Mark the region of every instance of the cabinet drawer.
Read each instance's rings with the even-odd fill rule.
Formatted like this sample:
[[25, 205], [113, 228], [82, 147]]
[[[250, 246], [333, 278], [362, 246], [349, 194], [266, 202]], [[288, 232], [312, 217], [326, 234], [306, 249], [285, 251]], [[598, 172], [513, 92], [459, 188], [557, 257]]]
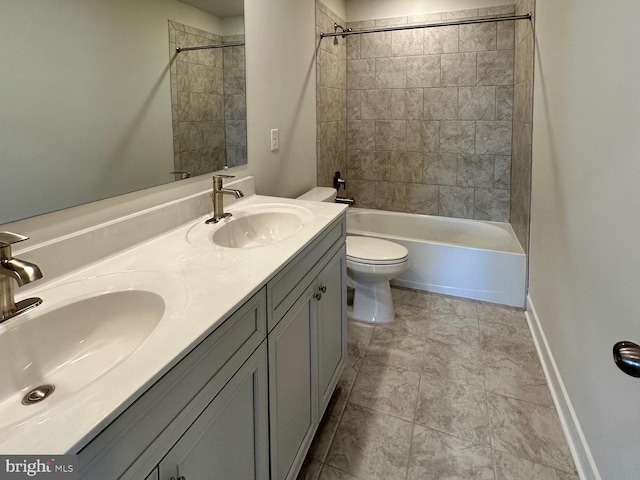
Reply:
[[346, 216], [343, 215], [329, 227], [324, 235], [314, 241], [311, 245], [306, 248], [279, 272], [267, 286], [270, 315], [268, 321], [268, 331], [272, 329], [317, 275], [323, 266], [317, 264], [321, 259], [334, 245], [343, 243], [346, 236]]
[[79, 453], [80, 477], [94, 480], [119, 478], [125, 470], [129, 469], [125, 478], [129, 478], [129, 472], [137, 472], [137, 478], [143, 478], [154, 467], [245, 361], [266, 337], [266, 289], [263, 288], [242, 306], [143, 395]]

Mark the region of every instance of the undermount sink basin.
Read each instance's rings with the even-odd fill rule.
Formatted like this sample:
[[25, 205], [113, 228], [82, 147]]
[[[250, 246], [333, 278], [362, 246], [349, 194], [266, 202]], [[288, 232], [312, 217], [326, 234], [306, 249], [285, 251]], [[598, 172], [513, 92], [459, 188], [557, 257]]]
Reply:
[[249, 248], [267, 246], [283, 240], [294, 234], [313, 218], [313, 214], [306, 208], [288, 204], [262, 204], [248, 206], [242, 209], [231, 210], [232, 216], [216, 224], [205, 224], [201, 221], [188, 232], [188, 241], [197, 246], [209, 247], [213, 244], [225, 248]]
[[[0, 327], [0, 427], [24, 422], [56, 404], [78, 393], [78, 401], [89, 395], [90, 384], [123, 362], [146, 341], [161, 321], [169, 316], [173, 318], [182, 311], [186, 302], [186, 293], [180, 281], [163, 275], [146, 272], [127, 272], [96, 277], [55, 287], [38, 293], [43, 300], [43, 304], [24, 314], [14, 318]], [[55, 388], [49, 398], [24, 405], [22, 399], [39, 387], [49, 385]], [[31, 395], [35, 399], [46, 392], [46, 388]]]

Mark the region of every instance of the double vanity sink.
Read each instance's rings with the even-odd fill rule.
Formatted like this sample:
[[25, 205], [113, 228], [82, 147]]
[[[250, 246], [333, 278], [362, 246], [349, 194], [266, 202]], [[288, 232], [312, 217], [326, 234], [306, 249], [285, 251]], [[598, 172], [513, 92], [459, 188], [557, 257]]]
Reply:
[[[319, 244], [325, 259], [344, 243], [343, 233], [344, 206], [250, 195], [226, 209], [233, 215], [215, 224], [204, 223], [208, 216], [186, 221], [179, 227], [47, 282], [47, 270], [43, 267], [44, 279], [16, 292], [18, 297], [37, 296], [43, 299], [43, 304], [0, 325], [0, 453], [43, 454], [79, 453], [104, 430], [218, 329], [241, 307], [259, 297], [264, 309], [278, 314], [264, 313], [267, 331], [277, 331], [280, 318], [286, 318], [285, 308], [275, 304], [281, 288], [283, 298], [298, 287], [297, 273], [318, 276], [314, 263], [305, 264], [305, 258], [314, 258], [309, 246]], [[107, 235], [119, 235], [116, 223], [103, 227], [114, 230]], [[342, 236], [324, 239], [329, 228]], [[319, 255], [313, 262], [321, 263]]]

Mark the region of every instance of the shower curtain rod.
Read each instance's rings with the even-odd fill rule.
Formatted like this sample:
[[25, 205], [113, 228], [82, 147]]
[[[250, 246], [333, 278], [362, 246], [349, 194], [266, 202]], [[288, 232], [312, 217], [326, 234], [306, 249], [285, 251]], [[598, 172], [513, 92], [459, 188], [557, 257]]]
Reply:
[[404, 25], [353, 30], [351, 29], [343, 29], [342, 33], [336, 30], [343, 27], [334, 23], [335, 33], [330, 33], [320, 32], [320, 38], [342, 36], [343, 38], [349, 35], [406, 30], [421, 28], [426, 28], [473, 24], [487, 23], [494, 22], [531, 19], [532, 17], [531, 13], [520, 15], [488, 17], [479, 18], [455, 20], [440, 22], [421, 24]]
[[236, 42], [232, 42], [217, 44], [200, 46], [190, 47], [176, 47], [176, 53], [179, 53], [183, 51], [201, 50], [208, 49], [220, 48], [238, 46], [244, 46], [246, 42], [240, 41]]

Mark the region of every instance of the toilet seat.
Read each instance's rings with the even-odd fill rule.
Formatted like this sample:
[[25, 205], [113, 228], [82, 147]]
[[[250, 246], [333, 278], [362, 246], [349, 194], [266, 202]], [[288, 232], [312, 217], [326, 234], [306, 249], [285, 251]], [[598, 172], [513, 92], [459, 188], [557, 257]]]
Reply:
[[347, 250], [347, 261], [365, 265], [393, 265], [406, 262], [408, 259], [408, 250], [403, 246], [396, 243], [376, 238], [361, 236], [347, 236], [346, 240]]

